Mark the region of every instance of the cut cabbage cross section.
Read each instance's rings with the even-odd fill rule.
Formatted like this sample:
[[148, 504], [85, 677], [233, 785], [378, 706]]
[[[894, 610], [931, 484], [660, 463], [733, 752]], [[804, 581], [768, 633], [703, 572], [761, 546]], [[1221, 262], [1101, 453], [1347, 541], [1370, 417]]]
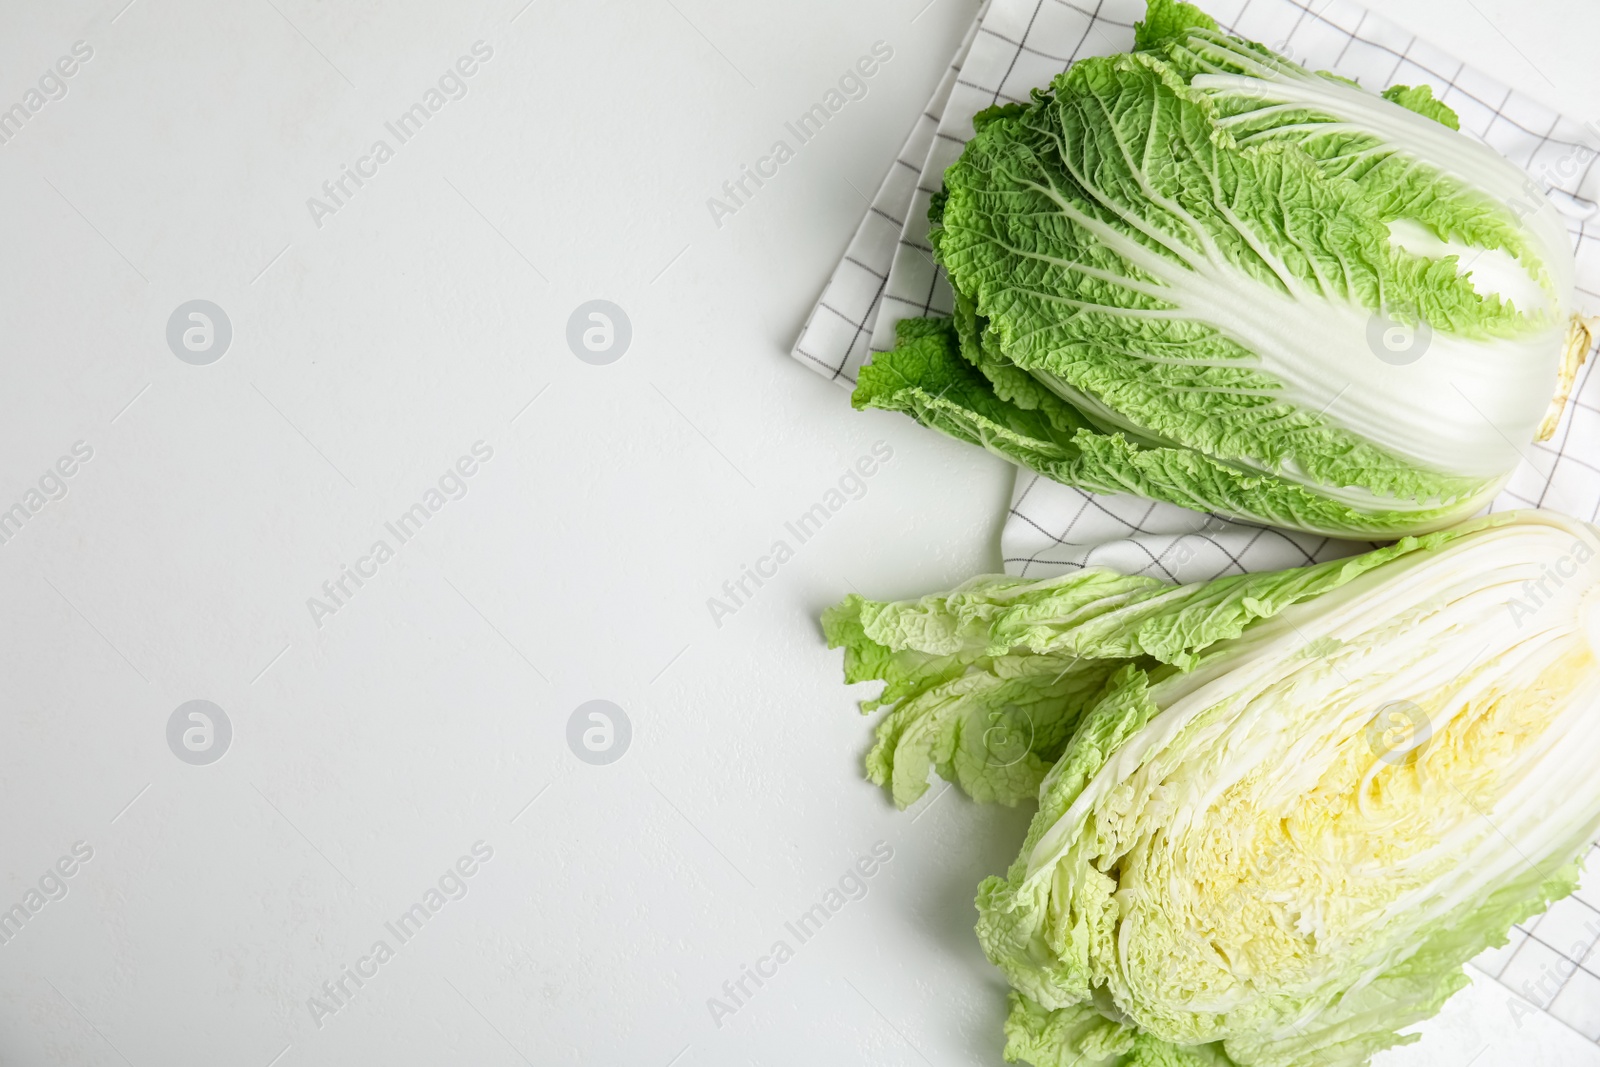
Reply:
[[[1015, 800], [1034, 782], [1039, 808], [1015, 864], [979, 887], [979, 941], [1014, 987], [1007, 1056], [1039, 1065], [1153, 1063], [1355, 1067], [1393, 1044], [1467, 982], [1462, 965], [1576, 886], [1578, 859], [1600, 828], [1600, 531], [1551, 512], [1519, 512], [1482, 519], [1335, 563], [1177, 587], [1090, 570], [1052, 580], [980, 579], [948, 595], [893, 605], [851, 599], [826, 619], [856, 678], [885, 678], [886, 719], [868, 771], [907, 803], [933, 768], [981, 799]], [[1033, 726], [1027, 757], [1002, 766], [984, 733], [996, 720]]]

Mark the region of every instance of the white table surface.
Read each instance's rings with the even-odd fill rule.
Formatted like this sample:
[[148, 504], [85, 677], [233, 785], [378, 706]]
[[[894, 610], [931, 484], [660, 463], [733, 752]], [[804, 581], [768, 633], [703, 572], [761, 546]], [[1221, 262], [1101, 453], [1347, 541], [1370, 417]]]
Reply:
[[[0, 11], [0, 109], [19, 101], [80, 40], [93, 52], [0, 150], [6, 237], [0, 249], [0, 511], [41, 482], [56, 493], [0, 547], [0, 911], [21, 901], [78, 841], [93, 853], [0, 949], [0, 1063], [93, 1065], [604, 1064], [999, 1064], [1004, 986], [971, 935], [974, 885], [1012, 858], [1028, 816], [946, 795], [900, 815], [859, 774], [868, 734], [814, 619], [852, 587], [876, 596], [920, 595], [998, 566], [996, 540], [1010, 469], [885, 413], [863, 414], [785, 353], [859, 214], [975, 8], [969, 0], [717, 4], [707, 0], [364, 3], [37, 0]], [[1600, 79], [1588, 56], [1600, 15], [1556, 0], [1395, 0], [1387, 11], [1463, 57], [1582, 118], [1600, 114]], [[1386, 1065], [1600, 1064], [1595, 1047], [1482, 978]], [[879, 39], [895, 52], [855, 101], [719, 228], [705, 204]], [[706, 605], [879, 440], [894, 457], [734, 615], [714, 621]], [[580, 763], [567, 744], [568, 717], [592, 699], [615, 701], [633, 725], [629, 749], [608, 765]], [[609, 366], [580, 362], [564, 340], [572, 310], [597, 297], [626, 310], [631, 346]], [[222, 307], [234, 336], [216, 362], [191, 366], [168, 349], [167, 319], [194, 298]], [[223, 708], [234, 734], [221, 760], [192, 766], [168, 748], [168, 718], [196, 698]], [[894, 856], [804, 945], [785, 929], [880, 840]], [[406, 145], [384, 130], [479, 40], [493, 53]], [[480, 440], [494, 454], [404, 545], [385, 530]], [[493, 855], [403, 944], [387, 928], [481, 840]], [[318, 226], [305, 202], [383, 137], [395, 155]], [[315, 620], [306, 603], [382, 537], [395, 551], [335, 612]], [[782, 939], [796, 950], [731, 1016], [714, 1019], [707, 1002]], [[394, 950], [341, 1006], [322, 993], [382, 940]], [[93, 455], [59, 483], [46, 476], [78, 442]]]

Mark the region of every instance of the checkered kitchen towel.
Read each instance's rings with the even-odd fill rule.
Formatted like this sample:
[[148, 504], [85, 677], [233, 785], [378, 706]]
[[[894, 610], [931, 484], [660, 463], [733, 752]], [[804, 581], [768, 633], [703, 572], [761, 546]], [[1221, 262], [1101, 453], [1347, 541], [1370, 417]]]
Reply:
[[[927, 200], [972, 135], [971, 115], [997, 102], [1020, 101], [1080, 56], [1111, 54], [1131, 47], [1133, 22], [1143, 15], [1143, 0], [1104, 0], [1091, 10], [1063, 0], [994, 0], [981, 13], [888, 175], [794, 347], [795, 358], [848, 388], [871, 352], [892, 348], [895, 323], [906, 316], [949, 313], [952, 295], [927, 241]], [[1582, 126], [1506, 88], [1347, 0], [1308, 5], [1297, 0], [1225, 0], [1208, 6], [1227, 30], [1264, 42], [1312, 68], [1332, 70], [1377, 91], [1393, 84], [1427, 84], [1460, 115], [1463, 129], [1523, 165], [1563, 212], [1577, 248], [1579, 289], [1586, 314], [1600, 312], [1600, 230], [1587, 225], [1600, 193], [1594, 159], [1600, 144], [1600, 125]], [[1084, 493], [1019, 470], [1002, 544], [1007, 571], [1040, 578], [1092, 564], [1183, 581], [1303, 564], [1363, 550], [1366, 545], [1243, 524], [1140, 498]], [[1553, 440], [1533, 445], [1494, 510], [1543, 505], [1594, 521], [1600, 508], [1600, 383], [1589, 360]]]
[[[794, 358], [848, 388], [871, 353], [892, 348], [895, 323], [908, 316], [950, 313], [952, 294], [927, 242], [927, 201], [972, 134], [971, 115], [995, 103], [1021, 101], [1080, 57], [1111, 54], [1131, 48], [1133, 23], [1144, 15], [1144, 0], [988, 0], [891, 169], [795, 345]], [[1580, 311], [1600, 314], [1600, 225], [1589, 227], [1600, 197], [1600, 124], [1580, 124], [1525, 98], [1349, 0], [1210, 0], [1204, 7], [1231, 33], [1261, 41], [1311, 69], [1331, 70], [1377, 92], [1394, 84], [1426, 84], [1461, 117], [1461, 129], [1527, 169], [1533, 192], [1543, 190], [1565, 217], [1577, 251]], [[1085, 493], [1019, 469], [1001, 544], [1007, 571], [1017, 576], [1044, 577], [1095, 564], [1184, 582], [1305, 564], [1350, 554], [1370, 546], [1295, 532], [1262, 528], [1134, 497]], [[1585, 890], [1514, 932], [1511, 946], [1481, 958], [1478, 967], [1593, 1040], [1600, 1040], [1600, 947], [1590, 951], [1600, 937], [1600, 861], [1595, 861]], [[1600, 512], [1600, 381], [1592, 353], [1553, 439], [1525, 449], [1525, 459], [1490, 510], [1546, 506], [1594, 522]]]

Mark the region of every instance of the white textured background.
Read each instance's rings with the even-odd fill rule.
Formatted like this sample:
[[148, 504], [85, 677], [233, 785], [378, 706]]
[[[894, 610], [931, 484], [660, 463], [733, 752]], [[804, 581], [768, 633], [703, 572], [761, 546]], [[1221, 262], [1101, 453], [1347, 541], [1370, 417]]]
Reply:
[[[736, 4], [678, 0], [321, 4], [298, 0], [6, 3], [0, 13], [0, 110], [18, 102], [77, 40], [94, 54], [0, 150], [0, 511], [18, 501], [80, 440], [94, 453], [0, 550], [0, 912], [13, 906], [80, 840], [94, 853], [0, 950], [0, 1065], [507, 1064], [998, 1064], [1004, 990], [971, 936], [973, 887], [1015, 853], [1027, 816], [939, 795], [900, 815], [858, 773], [868, 733], [813, 620], [851, 587], [876, 596], [918, 595], [999, 565], [995, 538], [1012, 477], [999, 462], [886, 414], [861, 415], [785, 354], [805, 313], [974, 10], [969, 0]], [[1589, 60], [1600, 14], [1551, 0], [1397, 0], [1384, 10], [1474, 64], [1579, 118], [1600, 118], [1600, 74]], [[1600, 1064], [1600, 1052], [1561, 1023], [1516, 1009], [1505, 987], [1483, 978], [1387, 1065]], [[720, 229], [704, 203], [880, 39], [895, 53], [853, 102]], [[305, 205], [456, 61], [481, 39], [493, 58], [320, 229]], [[881, 439], [894, 456], [737, 614], [714, 623], [706, 604]], [[494, 457], [320, 629], [305, 602], [358, 557], [479, 440]], [[191, 767], [167, 748], [167, 718], [191, 698], [222, 706], [235, 733], [222, 760]], [[617, 363], [592, 367], [566, 347], [568, 315], [596, 297], [625, 309], [634, 339]], [[167, 349], [167, 317], [196, 297], [225, 309], [234, 339], [220, 361], [192, 367]], [[634, 736], [622, 759], [591, 767], [567, 748], [568, 716], [597, 697], [625, 708]], [[784, 930], [879, 840], [895, 855], [806, 945]], [[407, 944], [384, 929], [479, 840], [494, 854]], [[781, 937], [796, 955], [719, 1028], [706, 1004]], [[306, 1002], [383, 938], [396, 953], [320, 1026]]]

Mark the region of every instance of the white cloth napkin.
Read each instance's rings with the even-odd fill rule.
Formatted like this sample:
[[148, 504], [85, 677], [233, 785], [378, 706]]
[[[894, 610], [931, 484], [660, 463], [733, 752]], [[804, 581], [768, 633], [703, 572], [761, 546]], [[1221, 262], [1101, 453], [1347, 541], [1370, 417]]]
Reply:
[[[995, 103], [1024, 100], [1079, 57], [1112, 54], [1132, 47], [1132, 26], [1144, 13], [1144, 0], [1013, 0], [986, 0], [947, 72], [892, 167], [795, 345], [795, 358], [848, 388], [871, 353], [892, 348], [895, 323], [908, 316], [950, 313], [949, 284], [931, 259], [926, 216], [929, 197], [973, 133], [971, 115]], [[1600, 125], [1585, 126], [1530, 100], [1348, 0], [1201, 0], [1226, 31], [1264, 43], [1307, 67], [1335, 72], [1377, 92], [1395, 84], [1426, 84], [1460, 116], [1462, 129], [1528, 170], [1530, 195], [1548, 195], [1567, 220], [1576, 248], [1581, 312], [1600, 314], [1600, 228], [1589, 225], [1600, 196]], [[1081, 492], [1019, 468], [1001, 544], [1007, 572], [1040, 578], [1092, 565], [1186, 581], [1300, 565], [1362, 551], [1369, 545], [1249, 525], [1142, 498]], [[1600, 1041], [1600, 959], [1581, 964], [1600, 927], [1600, 892], [1581, 892], [1513, 932], [1511, 945], [1481, 958], [1477, 966], [1591, 1039]], [[1524, 460], [1489, 511], [1544, 506], [1593, 522], [1600, 511], [1600, 380], [1592, 352], [1552, 440], [1524, 448]]]

